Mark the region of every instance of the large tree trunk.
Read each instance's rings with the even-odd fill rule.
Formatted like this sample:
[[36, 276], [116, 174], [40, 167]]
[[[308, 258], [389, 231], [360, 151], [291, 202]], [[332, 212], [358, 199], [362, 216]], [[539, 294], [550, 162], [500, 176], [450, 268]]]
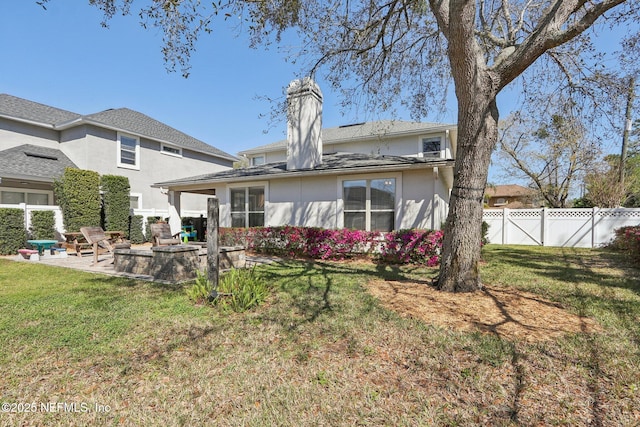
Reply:
[[481, 251], [483, 200], [492, 150], [497, 140], [498, 111], [494, 97], [483, 103], [480, 97], [474, 99], [480, 109], [471, 108], [459, 112], [459, 134], [453, 186], [450, 202], [449, 212], [445, 227], [442, 258], [438, 286], [440, 290], [455, 292], [469, 292], [481, 289], [479, 266]]
[[500, 76], [488, 70], [482, 51], [475, 38], [476, 2], [471, 0], [452, 0], [444, 3], [431, 0], [430, 3], [448, 40], [448, 54], [458, 102], [458, 127], [459, 131], [453, 185], [447, 221], [445, 226], [443, 248], [438, 285], [439, 290], [454, 292], [469, 292], [481, 289], [479, 265], [481, 254], [481, 232], [484, 191], [487, 179], [491, 153], [497, 141], [498, 131], [498, 114], [496, 97], [501, 85]]

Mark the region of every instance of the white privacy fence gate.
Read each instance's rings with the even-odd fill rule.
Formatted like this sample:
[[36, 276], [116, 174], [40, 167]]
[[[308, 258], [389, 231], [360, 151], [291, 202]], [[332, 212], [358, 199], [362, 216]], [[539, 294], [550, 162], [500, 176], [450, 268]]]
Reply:
[[561, 247], [582, 247], [591, 248], [605, 245], [613, 239], [615, 229], [625, 226], [633, 226], [640, 225], [640, 208], [623, 208], [607, 209], [601, 208], [579, 209], [542, 209], [485, 209], [483, 215], [483, 220], [489, 225], [488, 236], [489, 243], [504, 244], [535, 245]]

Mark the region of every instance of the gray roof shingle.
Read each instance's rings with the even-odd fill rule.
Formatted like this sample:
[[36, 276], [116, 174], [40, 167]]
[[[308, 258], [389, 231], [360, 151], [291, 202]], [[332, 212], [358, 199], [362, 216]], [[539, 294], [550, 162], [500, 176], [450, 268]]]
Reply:
[[356, 153], [336, 153], [323, 155], [323, 160], [321, 164], [311, 169], [287, 170], [285, 162], [272, 163], [246, 168], [227, 170], [210, 174], [206, 174], [153, 184], [157, 187], [161, 186], [168, 187], [177, 185], [194, 184], [212, 182], [226, 182], [243, 179], [257, 178], [284, 177], [294, 174], [312, 174], [320, 172], [335, 173], [340, 173], [348, 170], [351, 173], [356, 173], [360, 170], [371, 170], [371, 168], [378, 168], [409, 166], [409, 167], [420, 166], [427, 167], [436, 166], [453, 165], [454, 160], [380, 155], [372, 155]]
[[37, 181], [51, 182], [62, 175], [66, 167], [78, 168], [61, 150], [27, 144], [0, 151], [0, 177], [22, 179], [31, 179]]
[[181, 147], [211, 154], [231, 160], [237, 160], [236, 157], [203, 142], [139, 112], [126, 108], [120, 108], [116, 109], [111, 109], [96, 113], [84, 116], [85, 120], [112, 127], [161, 141], [175, 144]]
[[88, 115], [82, 115], [6, 94], [0, 94], [0, 116], [31, 122], [55, 129], [70, 127], [86, 123], [113, 128], [151, 139], [173, 144], [179, 147], [209, 154], [232, 161], [238, 160], [235, 156], [218, 149], [139, 112], [127, 108], [111, 109]]
[[0, 94], [0, 116], [5, 116], [25, 120], [50, 126], [52, 127], [61, 123], [68, 122], [80, 118], [80, 114], [75, 113], [35, 102], [27, 100], [6, 94]]

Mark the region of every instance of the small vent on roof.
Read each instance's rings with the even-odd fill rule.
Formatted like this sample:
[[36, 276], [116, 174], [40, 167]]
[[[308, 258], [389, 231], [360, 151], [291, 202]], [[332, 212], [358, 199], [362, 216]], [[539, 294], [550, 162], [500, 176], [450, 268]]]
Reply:
[[36, 158], [52, 160], [58, 160], [58, 157], [55, 156], [38, 153], [29, 152], [25, 152], [25, 155]]
[[345, 128], [349, 127], [358, 126], [365, 124], [365, 122], [359, 122], [361, 123], [357, 123], [342, 125], [338, 127], [340, 128]]

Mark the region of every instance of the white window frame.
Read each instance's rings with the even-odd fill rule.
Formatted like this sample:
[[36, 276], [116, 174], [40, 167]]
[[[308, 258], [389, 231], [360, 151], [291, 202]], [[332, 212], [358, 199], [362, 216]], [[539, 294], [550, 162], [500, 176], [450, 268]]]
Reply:
[[[117, 139], [117, 149], [116, 153], [117, 157], [117, 166], [123, 168], [138, 170], [140, 169], [140, 138], [129, 134], [123, 133], [118, 132]], [[133, 164], [123, 163], [121, 153], [122, 146], [121, 142], [123, 137], [135, 141], [134, 153], [135, 157], [135, 163]]]
[[[344, 207], [343, 190], [344, 181], [361, 180], [369, 181], [383, 179], [395, 179], [395, 187], [394, 220], [393, 230], [397, 230], [401, 223], [402, 213], [402, 173], [376, 173], [374, 174], [352, 175], [339, 176], [337, 180], [337, 213], [336, 217], [337, 221], [337, 228], [344, 228], [344, 215], [345, 211]], [[367, 184], [366, 217], [366, 231], [371, 231], [371, 209], [370, 184]]]
[[[430, 158], [442, 158], [443, 148], [443, 136], [421, 136], [419, 139], [419, 157]], [[424, 150], [424, 146], [425, 142], [434, 142], [438, 140], [440, 149], [436, 151], [432, 151], [426, 152]]]
[[[175, 146], [169, 144], [161, 143], [161, 147], [160, 151], [162, 154], [180, 158], [184, 157], [183, 156], [182, 148]], [[170, 150], [175, 150], [178, 152], [177, 153], [170, 151], [166, 151], [167, 149]]]
[[[250, 162], [251, 166], [259, 166], [265, 164], [266, 164], [266, 154], [258, 154], [260, 155], [255, 155], [250, 158]], [[262, 163], [260, 163], [256, 164], [255, 161], [256, 158], [260, 158], [262, 159]]]
[[136, 208], [132, 208], [135, 210], [136, 209], [143, 209], [143, 204], [142, 199], [143, 201], [142, 193], [136, 193], [130, 192], [130, 198], [133, 197], [137, 197], [138, 199], [138, 205]]
[[[231, 190], [234, 189], [236, 190], [241, 188], [245, 189], [245, 196], [247, 196], [248, 189], [252, 187], [260, 187], [264, 188], [264, 218], [263, 222], [264, 226], [268, 226], [269, 190], [269, 186], [267, 181], [259, 181], [255, 182], [251, 182], [229, 185], [226, 190], [227, 201], [226, 206], [228, 213], [228, 226], [232, 228], [232, 209]], [[245, 228], [248, 228], [249, 220], [248, 197], [245, 197], [245, 207], [244, 211], [245, 215]]]
[[40, 205], [43, 206], [54, 206], [54, 195], [53, 191], [45, 190], [41, 190], [25, 188], [5, 187], [1, 187], [0, 192], [7, 192], [22, 193], [24, 196], [25, 204], [27, 204], [28, 198], [28, 193], [37, 194], [46, 194], [48, 197], [49, 205]]

